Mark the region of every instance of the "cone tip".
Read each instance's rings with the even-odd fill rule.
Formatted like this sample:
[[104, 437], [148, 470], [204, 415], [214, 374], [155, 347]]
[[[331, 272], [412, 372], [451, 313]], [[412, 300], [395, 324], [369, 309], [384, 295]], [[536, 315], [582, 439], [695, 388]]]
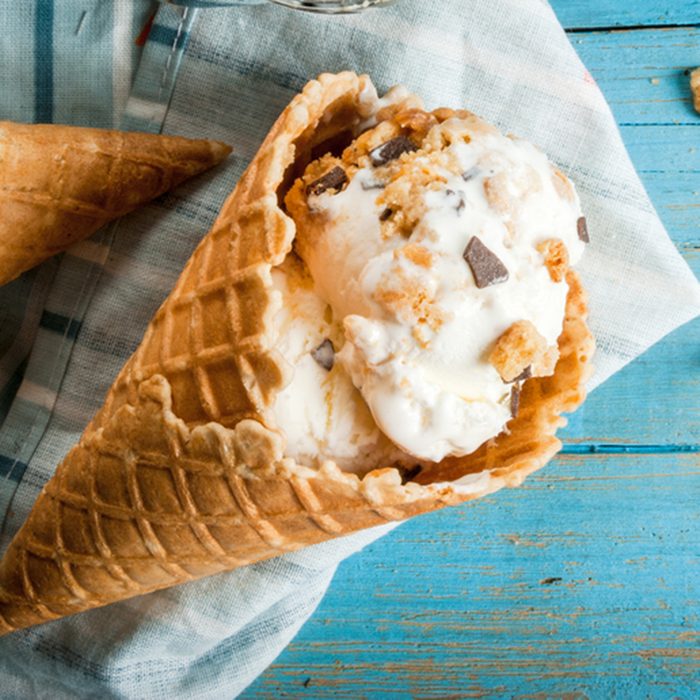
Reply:
[[212, 151], [213, 157], [215, 162], [218, 163], [222, 161], [229, 156], [232, 151], [232, 147], [226, 143], [219, 141], [209, 141]]

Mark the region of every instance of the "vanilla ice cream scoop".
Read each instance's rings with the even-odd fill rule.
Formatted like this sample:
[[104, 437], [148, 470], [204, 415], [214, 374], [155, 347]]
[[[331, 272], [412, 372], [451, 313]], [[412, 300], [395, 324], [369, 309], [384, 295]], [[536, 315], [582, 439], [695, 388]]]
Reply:
[[343, 470], [363, 473], [379, 463], [402, 465], [408, 459], [378, 428], [366, 404], [341, 365], [337, 363], [335, 349], [343, 344], [342, 326], [334, 322], [328, 306], [313, 290], [313, 283], [302, 262], [292, 253], [279, 268], [272, 270], [272, 283], [281, 298], [275, 321], [279, 334], [277, 348], [293, 368], [292, 379], [276, 398], [274, 411], [277, 425], [283, 429], [287, 441], [286, 453], [301, 463], [310, 465], [330, 458]]
[[537, 148], [525, 141], [505, 135], [468, 112], [407, 110], [395, 115], [362, 134], [338, 158], [329, 154], [310, 164], [285, 199], [287, 207], [297, 226], [296, 249], [311, 275], [316, 295], [330, 308], [331, 325], [338, 329], [333, 345], [335, 365], [345, 371], [385, 437], [407, 455], [430, 462], [468, 454], [502, 431], [517, 409], [521, 383], [530, 377], [551, 374], [557, 359], [557, 339], [562, 330], [567, 293], [566, 270], [580, 259], [588, 234], [574, 187]]

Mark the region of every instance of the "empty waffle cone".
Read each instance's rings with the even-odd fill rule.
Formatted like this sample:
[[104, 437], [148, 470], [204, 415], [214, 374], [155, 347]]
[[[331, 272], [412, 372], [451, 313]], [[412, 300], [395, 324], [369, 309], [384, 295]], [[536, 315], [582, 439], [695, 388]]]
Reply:
[[585, 323], [586, 307], [582, 288], [572, 271], [564, 329], [559, 341], [560, 359], [553, 376], [529, 380], [523, 391], [520, 414], [508, 424], [508, 430], [468, 457], [445, 461], [405, 484], [397, 468], [376, 469], [362, 478], [342, 471], [331, 461], [314, 470], [285, 456], [282, 436], [265, 426], [265, 412], [288, 378], [285, 364], [275, 351], [271, 320], [275, 312], [270, 270], [289, 254], [295, 232], [293, 222], [280, 207], [282, 195], [320, 146], [371, 118], [377, 102], [366, 99], [373, 86], [366, 77], [344, 72], [310, 82], [282, 113], [206, 237], [189, 260], [174, 289], [154, 317], [139, 348], [116, 378], [102, 408], [44, 489], [0, 565], [0, 632], [6, 632], [234, 568], [365, 528], [466, 501], [517, 483], [544, 463], [561, 447], [553, 433], [566, 421], [560, 415], [582, 402], [593, 341]]
[[5, 284], [37, 264], [92, 234], [107, 222], [121, 216], [218, 163], [230, 153], [230, 147], [218, 142], [177, 137], [55, 125], [30, 125], [0, 121], [0, 284]]

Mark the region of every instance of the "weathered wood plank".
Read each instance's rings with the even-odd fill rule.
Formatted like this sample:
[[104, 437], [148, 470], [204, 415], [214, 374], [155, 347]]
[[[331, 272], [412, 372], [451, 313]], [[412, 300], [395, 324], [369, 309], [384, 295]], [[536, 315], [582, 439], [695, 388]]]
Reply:
[[[700, 35], [697, 31], [675, 30], [671, 32], [641, 31], [603, 35], [576, 35], [574, 43], [609, 100], [621, 126], [622, 135], [643, 181], [669, 232], [693, 269], [700, 275], [700, 238], [698, 220], [700, 196], [700, 118], [690, 109], [687, 78], [682, 71], [683, 65], [700, 57]], [[583, 408], [573, 416], [564, 436], [574, 443], [616, 443], [652, 445], [700, 445], [700, 374], [697, 351], [700, 344], [700, 325], [696, 321], [656, 346], [591, 396]]]
[[582, 407], [569, 417], [570, 423], [560, 434], [566, 445], [596, 445], [605, 444], [628, 445], [632, 449], [634, 444], [670, 446], [700, 446], [700, 323], [696, 320], [663, 340], [629, 365], [590, 395]]
[[[700, 117], [690, 108], [687, 78], [682, 71], [684, 63], [700, 60], [700, 32], [674, 29], [668, 32], [640, 31], [602, 35], [586, 34], [573, 37], [576, 46], [609, 100], [621, 125], [621, 133], [641, 178], [670, 234], [696, 274], [700, 274], [700, 229], [698, 222], [700, 206]], [[697, 349], [700, 345], [700, 324], [696, 321], [660, 343], [592, 395], [584, 406], [572, 419], [563, 436], [571, 442], [591, 444], [700, 445], [700, 369]], [[654, 76], [659, 76], [659, 84], [653, 84]]]
[[700, 461], [696, 455], [656, 455], [647, 457], [562, 458], [531, 478], [522, 488], [503, 491], [484, 501], [413, 520], [343, 564], [318, 611], [276, 663], [243, 695], [247, 698], [298, 697], [571, 697], [670, 697], [691, 698], [700, 696], [700, 603], [700, 531], [697, 504], [700, 500]]
[[693, 109], [686, 71], [700, 64], [700, 27], [659, 30], [648, 30], [582, 33], [570, 35], [571, 42], [603, 91], [619, 122], [625, 124], [700, 124], [700, 119]]
[[700, 29], [681, 29], [666, 31], [646, 31], [578, 34], [571, 37], [574, 45], [604, 93], [621, 127], [621, 132], [632, 158], [649, 193], [670, 233], [693, 265], [698, 265], [698, 209], [700, 205], [700, 117], [692, 108], [686, 69], [700, 62]]
[[[697, 350], [700, 345], [700, 324], [696, 321], [660, 343], [592, 395], [582, 409], [571, 418], [571, 424], [562, 434], [569, 442], [597, 444], [618, 443], [652, 445], [700, 445], [700, 372]], [[688, 124], [673, 125], [687, 108], [687, 79], [668, 88], [667, 93], [677, 98], [670, 113], [668, 102], [651, 100], [654, 86], [650, 86], [643, 99], [636, 100], [637, 85], [629, 79], [611, 77], [606, 83], [594, 68], [594, 75], [608, 97], [612, 93], [618, 97], [611, 105], [620, 119], [628, 119], [630, 123], [621, 127], [622, 135], [637, 169], [670, 234], [696, 274], [700, 274], [700, 238], [698, 220], [700, 199], [700, 119], [693, 111]], [[619, 53], [610, 45], [598, 42], [587, 47], [600, 53], [611, 50], [611, 57], [604, 60], [611, 64]], [[636, 46], [635, 66], [640, 66], [643, 44], [654, 33], [634, 32], [641, 39]], [[638, 104], [645, 105], [649, 115], [637, 120], [634, 116]], [[666, 71], [674, 62], [671, 51], [665, 59]], [[695, 37], [700, 49], [700, 36]], [[663, 118], [654, 116], [664, 111]], [[655, 123], [671, 119], [670, 123]]]
[[619, 0], [549, 0], [564, 27], [569, 29], [574, 28], [650, 25], [654, 26], [679, 24], [700, 23], [700, 0], [674, 0], [660, 4], [657, 0], [636, 0], [632, 3]]
[[700, 245], [699, 219], [700, 201], [700, 115], [695, 126], [622, 126], [621, 132], [636, 168], [670, 235], [685, 254], [688, 261], [699, 274], [697, 250]]

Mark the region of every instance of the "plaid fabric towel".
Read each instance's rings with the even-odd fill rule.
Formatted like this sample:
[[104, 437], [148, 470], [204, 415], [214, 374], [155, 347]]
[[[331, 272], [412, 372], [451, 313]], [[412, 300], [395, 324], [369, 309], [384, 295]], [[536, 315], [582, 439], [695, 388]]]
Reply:
[[[401, 81], [426, 98], [427, 105], [467, 106], [506, 129], [535, 141], [574, 178], [581, 194], [593, 239], [581, 268], [591, 296], [592, 325], [599, 341], [595, 386], [666, 334], [700, 312], [700, 287], [667, 236], [632, 167], [606, 103], [573, 50], [550, 8], [543, 0], [494, 0], [487, 2], [401, 0], [391, 8], [348, 17], [318, 17], [266, 4], [207, 9], [166, 4], [159, 6], [146, 41], [142, 30], [154, 10], [151, 2], [132, 0], [33, 1], [0, 7], [0, 58], [6, 69], [0, 92], [0, 118], [147, 129], [229, 141], [236, 150], [228, 164], [129, 216], [0, 290], [0, 515], [4, 546], [21, 524], [37, 494], [97, 408], [118, 369], [138, 344], [142, 332], [280, 110], [308, 79], [321, 72], [348, 68], [371, 74], [381, 89]], [[230, 698], [239, 693], [270, 663], [313, 611], [342, 559], [382, 534], [385, 530], [364, 533], [219, 576], [15, 634], [0, 640], [0, 698]]]

